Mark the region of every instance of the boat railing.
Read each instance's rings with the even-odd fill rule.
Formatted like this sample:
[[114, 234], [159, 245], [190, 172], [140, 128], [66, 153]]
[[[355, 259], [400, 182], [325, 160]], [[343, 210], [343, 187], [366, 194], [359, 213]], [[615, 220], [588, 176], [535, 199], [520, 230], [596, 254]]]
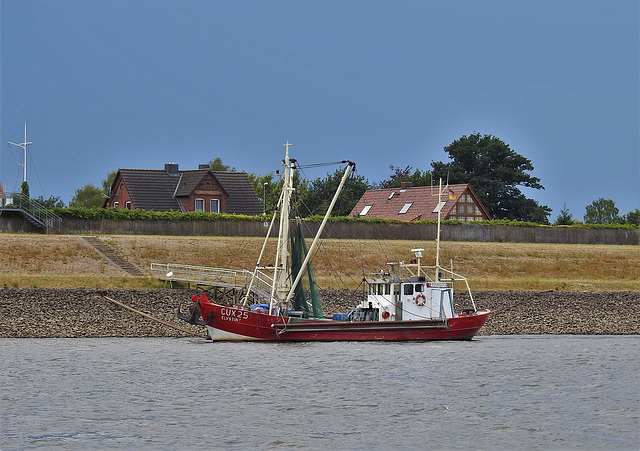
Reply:
[[[247, 270], [240, 270], [200, 266], [196, 266], [179, 264], [151, 263], [151, 271], [155, 273], [159, 273], [158, 278], [162, 280], [183, 282], [210, 286], [245, 289], [249, 289], [261, 297], [268, 297], [269, 295], [272, 282], [272, 278], [263, 272], [257, 270], [255, 273]], [[254, 279], [250, 287], [250, 282], [253, 277]]]
[[[417, 274], [425, 277], [428, 282], [443, 282], [447, 283], [462, 282], [464, 283], [472, 305], [475, 311], [477, 309], [473, 297], [467, 278], [441, 266], [426, 266], [413, 263], [409, 264], [402, 264], [401, 267], [409, 269], [413, 275], [411, 268], [419, 268]], [[431, 277], [436, 273], [438, 277]]]

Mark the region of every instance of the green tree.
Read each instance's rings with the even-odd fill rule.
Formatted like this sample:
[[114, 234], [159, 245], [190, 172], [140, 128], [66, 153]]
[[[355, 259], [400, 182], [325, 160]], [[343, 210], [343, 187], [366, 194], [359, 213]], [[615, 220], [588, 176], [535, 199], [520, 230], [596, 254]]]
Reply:
[[586, 213], [584, 217], [584, 222], [590, 224], [610, 224], [622, 222], [620, 217], [618, 215], [619, 211], [614, 201], [609, 199], [599, 198], [586, 207]]
[[103, 192], [105, 195], [109, 195], [111, 187], [117, 175], [118, 171], [113, 171], [108, 173], [107, 177], [102, 182], [102, 188]]
[[[313, 181], [307, 186], [297, 187], [297, 198], [299, 202], [298, 211], [305, 211], [310, 215], [324, 215], [329, 206], [342, 177], [344, 173], [344, 169], [336, 169], [333, 174], [329, 174], [324, 178], [319, 178]], [[362, 196], [366, 190], [372, 187], [363, 177], [352, 173], [346, 181], [341, 192], [337, 202], [333, 209], [332, 216], [347, 216]], [[301, 213], [301, 216], [307, 216], [307, 214]]]
[[236, 170], [234, 167], [227, 165], [224, 164], [221, 158], [222, 157], [216, 157], [208, 163], [212, 171], [214, 171], [235, 172]]
[[39, 196], [39, 197], [35, 199], [47, 209], [58, 208], [63, 208], [65, 207], [65, 203], [63, 202], [59, 196], [51, 196], [47, 199], [44, 199], [43, 196]]
[[104, 203], [106, 196], [103, 190], [90, 183], [76, 190], [75, 194], [69, 204], [70, 207], [80, 207], [85, 208], [102, 207]]
[[510, 149], [509, 145], [494, 136], [475, 133], [469, 136], [464, 135], [443, 149], [453, 161], [447, 163], [441, 162], [431, 162], [434, 179], [442, 178], [450, 183], [470, 184], [476, 194], [494, 219], [509, 219], [525, 221], [531, 221], [548, 224], [548, 217], [552, 211], [549, 207], [540, 205], [534, 200], [526, 198], [518, 186], [536, 189], [545, 189], [540, 183], [540, 179], [527, 173], [534, 169], [530, 160]]
[[574, 223], [573, 217], [572, 216], [566, 204], [567, 203], [563, 204], [563, 210], [562, 208], [559, 215], [558, 215], [554, 224], [557, 225], [570, 225]]
[[636, 209], [635, 211], [632, 211], [627, 214], [624, 219], [627, 224], [640, 225], [640, 209]]
[[380, 189], [391, 188], [399, 188], [403, 182], [411, 182], [413, 186], [430, 186], [432, 179], [431, 172], [427, 170], [423, 171], [416, 169], [412, 172], [413, 168], [408, 165], [404, 169], [390, 165], [390, 168], [394, 173], [387, 179], [376, 185], [376, 188]]
[[254, 174], [248, 173], [249, 179], [263, 206], [265, 213], [270, 214], [276, 206], [281, 189], [282, 183], [273, 180], [273, 174], [271, 173], [263, 176], [259, 176]]

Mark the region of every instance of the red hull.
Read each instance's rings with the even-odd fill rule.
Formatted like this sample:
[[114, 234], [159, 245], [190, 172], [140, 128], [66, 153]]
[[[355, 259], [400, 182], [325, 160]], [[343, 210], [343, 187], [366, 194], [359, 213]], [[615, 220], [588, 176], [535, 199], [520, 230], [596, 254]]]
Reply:
[[202, 318], [206, 319], [210, 335], [213, 340], [252, 340], [275, 341], [409, 341], [432, 340], [470, 340], [486, 322], [490, 313], [487, 309], [475, 313], [442, 320], [438, 319], [419, 321], [368, 321], [358, 322], [306, 319], [276, 316], [233, 307], [228, 307], [210, 303], [204, 293], [197, 301], [199, 305]]

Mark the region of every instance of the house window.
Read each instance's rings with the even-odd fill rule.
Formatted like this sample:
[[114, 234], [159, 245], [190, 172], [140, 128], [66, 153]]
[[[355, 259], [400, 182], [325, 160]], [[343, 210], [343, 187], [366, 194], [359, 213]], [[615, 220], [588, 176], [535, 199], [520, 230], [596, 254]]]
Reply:
[[458, 205], [458, 214], [463, 215], [465, 214], [465, 206], [463, 205]]
[[473, 215], [474, 213], [474, 206], [472, 205], [467, 205], [467, 214], [469, 215]]
[[409, 203], [405, 203], [401, 210], [400, 209], [399, 214], [403, 214], [407, 213], [407, 212], [412, 205], [412, 202], [407, 202]]
[[132, 206], [131, 202], [129, 201], [128, 200], [125, 204], [125, 208], [129, 210], [131, 210]]
[[211, 199], [210, 202], [210, 213], [220, 213], [220, 203], [219, 199]]
[[368, 213], [372, 206], [373, 205], [365, 205], [365, 206], [361, 211], [359, 214], [359, 216], [364, 216]]
[[119, 208], [119, 202], [114, 202], [112, 206], [114, 208]]
[[195, 206], [194, 211], [200, 212], [204, 212], [204, 199], [200, 198], [196, 198], [195, 201]]

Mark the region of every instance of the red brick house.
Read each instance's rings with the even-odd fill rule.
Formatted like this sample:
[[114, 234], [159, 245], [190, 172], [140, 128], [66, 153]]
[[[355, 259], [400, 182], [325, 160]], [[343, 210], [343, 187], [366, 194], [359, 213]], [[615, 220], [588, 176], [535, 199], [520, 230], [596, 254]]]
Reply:
[[[366, 191], [350, 213], [352, 217], [371, 217], [406, 221], [431, 220], [437, 219], [438, 211], [438, 186], [427, 186], [413, 187], [410, 182], [404, 182], [400, 188], [391, 188]], [[454, 220], [467, 221], [490, 220], [491, 217], [468, 184], [456, 184], [443, 188], [440, 207], [442, 220]]]
[[142, 169], [119, 169], [110, 189], [110, 193], [104, 204], [104, 208], [135, 209], [161, 211], [200, 211], [212, 213], [228, 213], [250, 215], [257, 215], [262, 213], [261, 203], [246, 173], [240, 172], [227, 172], [211, 171], [207, 165], [201, 165], [199, 169], [180, 171], [176, 163], [167, 163], [164, 170]]

